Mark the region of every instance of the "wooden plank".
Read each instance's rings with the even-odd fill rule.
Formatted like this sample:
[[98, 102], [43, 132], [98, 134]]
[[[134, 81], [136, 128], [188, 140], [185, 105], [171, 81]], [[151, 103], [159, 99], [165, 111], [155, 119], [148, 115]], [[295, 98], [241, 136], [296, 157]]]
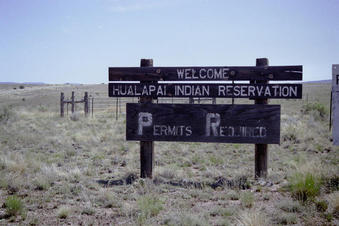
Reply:
[[127, 103], [127, 112], [126, 135], [126, 140], [157, 141], [175, 141], [198, 142], [246, 143], [263, 143], [261, 144], [272, 143], [279, 144], [280, 140], [280, 105], [268, 105], [264, 106], [254, 105], [238, 105], [188, 104], [139, 104]]
[[88, 96], [88, 92], [85, 92], [84, 98], [83, 103], [84, 101], [84, 110], [85, 116], [87, 116], [89, 112], [89, 105], [88, 100], [89, 102]]
[[235, 80], [302, 80], [302, 66], [299, 65], [295, 66], [254, 66], [236, 67], [232, 66], [216, 67], [213, 66], [209, 67], [150, 67], [146, 68], [136, 67], [109, 67], [109, 81], [199, 81], [203, 80], [208, 81]]
[[271, 84], [267, 85], [263, 84], [227, 84], [189, 83], [174, 84], [168, 83], [157, 84], [153, 83], [109, 83], [109, 97], [139, 97], [143, 96], [158, 97], [207, 97], [230, 98], [263, 98], [286, 99], [302, 99], [302, 84]]
[[335, 64], [333, 65], [332, 66], [332, 109], [333, 127], [332, 131], [333, 141], [333, 145], [339, 146], [339, 64]]

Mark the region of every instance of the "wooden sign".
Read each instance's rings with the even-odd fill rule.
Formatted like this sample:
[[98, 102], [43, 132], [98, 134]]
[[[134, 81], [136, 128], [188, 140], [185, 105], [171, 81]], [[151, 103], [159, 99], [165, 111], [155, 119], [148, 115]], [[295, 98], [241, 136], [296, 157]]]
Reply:
[[230, 67], [224, 66], [226, 67], [109, 67], [109, 81], [199, 81], [203, 80], [208, 81], [235, 80], [302, 80], [302, 66], [256, 66], [234, 67]]
[[332, 100], [333, 128], [332, 132], [333, 138], [333, 144], [338, 146], [339, 144], [339, 64], [335, 64], [337, 65], [332, 65]]
[[271, 84], [267, 85], [253, 84], [206, 84], [198, 83], [190, 84], [184, 83], [178, 84], [160, 83], [162, 84], [154, 83], [110, 83], [108, 92], [110, 97], [138, 97], [142, 96], [161, 97], [208, 97], [231, 98], [269, 98], [298, 99], [302, 98], [302, 84]]
[[273, 144], [280, 144], [280, 105], [203, 105], [199, 104], [195, 105], [185, 104], [139, 104], [127, 103], [127, 113], [126, 140], [155, 141], [175, 141], [198, 142], [246, 143]]

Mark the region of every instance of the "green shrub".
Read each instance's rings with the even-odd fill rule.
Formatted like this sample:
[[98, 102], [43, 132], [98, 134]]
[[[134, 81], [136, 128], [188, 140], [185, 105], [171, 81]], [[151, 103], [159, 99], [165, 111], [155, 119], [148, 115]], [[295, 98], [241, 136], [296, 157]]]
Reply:
[[304, 202], [308, 200], [314, 200], [315, 197], [319, 194], [321, 185], [320, 179], [310, 173], [303, 174], [301, 173], [296, 173], [289, 178], [288, 177], [289, 184], [289, 188], [292, 195], [296, 199]]
[[223, 159], [219, 156], [217, 156], [213, 155], [209, 157], [209, 160], [212, 166], [222, 165], [224, 163]]
[[289, 212], [299, 212], [297, 213], [301, 212], [301, 208], [302, 208], [300, 204], [298, 203], [300, 202], [289, 200], [282, 200], [278, 205], [277, 207], [284, 211]]
[[317, 201], [316, 203], [316, 207], [319, 212], [324, 212], [326, 211], [328, 207], [328, 203], [325, 201]]
[[331, 222], [333, 219], [333, 214], [329, 213], [324, 213], [323, 216], [328, 222]]
[[235, 209], [230, 208], [217, 207], [213, 208], [210, 212], [210, 215], [213, 216], [219, 216], [228, 217], [234, 215], [235, 211]]
[[11, 118], [14, 116], [14, 112], [11, 106], [5, 106], [1, 108], [0, 111], [0, 122], [4, 122], [5, 123]]
[[282, 214], [279, 214], [279, 216], [277, 216], [275, 220], [276, 220], [278, 224], [288, 225], [292, 224], [296, 224], [297, 222], [297, 218], [296, 214], [292, 213], [287, 213]]
[[43, 112], [47, 112], [47, 110], [48, 110], [46, 106], [40, 104], [38, 107], [38, 111]]
[[88, 215], [94, 215], [95, 213], [95, 209], [92, 208], [87, 206], [88, 207], [86, 207], [82, 210], [81, 214]]
[[11, 217], [12, 216], [16, 216], [21, 214], [22, 216], [24, 209], [24, 205], [22, 201], [18, 197], [14, 196], [9, 196], [6, 200], [5, 202], [6, 214]]
[[121, 202], [118, 197], [115, 196], [114, 193], [107, 191], [99, 195], [96, 199], [97, 204], [105, 208], [120, 208], [121, 206]]
[[252, 192], [246, 192], [248, 191], [241, 193], [240, 197], [241, 205], [245, 207], [250, 208], [253, 206], [254, 200], [254, 196]]
[[71, 209], [69, 207], [65, 206], [61, 206], [57, 211], [57, 214], [58, 218], [64, 219], [68, 217], [71, 213]]
[[140, 213], [138, 219], [140, 223], [144, 222], [147, 219], [158, 215], [159, 213], [163, 208], [162, 204], [163, 204], [161, 200], [160, 201], [157, 197], [150, 195], [144, 195], [146, 196], [142, 196], [137, 202], [138, 207], [140, 211]]
[[325, 118], [327, 116], [328, 112], [325, 106], [322, 104], [318, 102], [314, 102], [316, 103], [308, 103], [304, 105], [303, 104], [302, 111], [305, 114], [309, 114], [313, 112], [314, 113], [319, 115], [321, 119], [322, 118]]
[[227, 195], [230, 200], [239, 200], [240, 196], [239, 193], [235, 192], [236, 191], [232, 191]]

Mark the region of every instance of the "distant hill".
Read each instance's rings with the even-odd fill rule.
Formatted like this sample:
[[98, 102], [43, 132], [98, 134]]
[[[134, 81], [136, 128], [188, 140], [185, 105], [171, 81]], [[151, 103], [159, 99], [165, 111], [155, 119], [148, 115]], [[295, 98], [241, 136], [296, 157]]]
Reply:
[[21, 83], [15, 82], [0, 82], [0, 84], [9, 85], [21, 84], [34, 85], [43, 85], [47, 83], [39, 82], [25, 82]]

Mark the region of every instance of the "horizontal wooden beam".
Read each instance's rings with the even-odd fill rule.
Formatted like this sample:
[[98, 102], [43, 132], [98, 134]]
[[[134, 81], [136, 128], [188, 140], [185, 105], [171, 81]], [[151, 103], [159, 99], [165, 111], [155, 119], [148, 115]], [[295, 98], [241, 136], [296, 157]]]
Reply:
[[247, 143], [255, 143], [266, 144], [271, 143], [280, 144], [280, 105], [238, 105], [188, 104], [137, 104], [127, 103], [127, 113], [126, 136], [126, 140], [155, 141], [174, 141], [197, 142]]
[[286, 80], [302, 80], [302, 66], [259, 66], [229, 67], [228, 66], [222, 67], [148, 67], [109, 67], [109, 81], [209, 81], [236, 80], [275, 80], [279, 81]]
[[302, 84], [263, 84], [265, 85], [257, 84], [230, 84], [192, 83], [191, 84], [185, 83], [176, 84], [164, 83], [161, 84], [157, 83], [110, 83], [108, 89], [109, 97], [139, 97], [143, 96], [160, 97], [207, 97], [230, 98], [258, 98], [291, 99], [302, 99]]

